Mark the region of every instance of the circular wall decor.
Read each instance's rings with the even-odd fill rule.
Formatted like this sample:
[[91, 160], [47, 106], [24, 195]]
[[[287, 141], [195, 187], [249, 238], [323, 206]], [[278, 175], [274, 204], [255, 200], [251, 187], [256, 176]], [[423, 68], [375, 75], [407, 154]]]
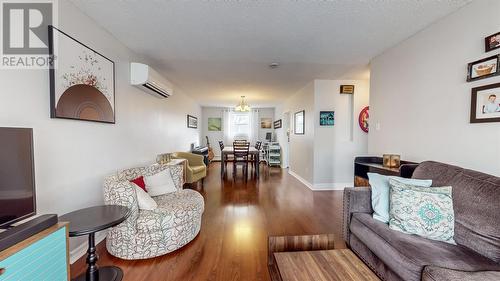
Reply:
[[368, 133], [369, 131], [369, 106], [365, 106], [361, 111], [359, 115], [358, 122], [360, 127], [364, 132]]

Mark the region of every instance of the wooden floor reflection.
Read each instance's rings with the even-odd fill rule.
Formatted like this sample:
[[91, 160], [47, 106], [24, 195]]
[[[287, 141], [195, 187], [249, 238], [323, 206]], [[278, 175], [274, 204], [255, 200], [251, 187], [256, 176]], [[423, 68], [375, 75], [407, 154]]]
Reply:
[[[342, 211], [342, 191], [312, 191], [280, 168], [268, 168], [262, 164], [260, 179], [250, 178], [245, 183], [240, 170], [235, 180], [233, 180], [230, 166], [224, 180], [220, 176], [220, 163], [216, 162], [210, 165], [204, 188], [197, 189], [204, 196], [206, 205], [200, 234], [187, 246], [172, 253], [153, 259], [130, 261], [118, 259], [108, 254], [103, 243], [98, 245], [99, 265], [115, 265], [123, 268], [125, 281], [188, 280], [270, 280], [267, 268], [267, 235], [288, 235], [330, 233], [335, 234], [335, 248], [345, 248], [341, 235]], [[71, 276], [74, 277], [85, 271], [85, 260], [82, 258], [71, 266]]]

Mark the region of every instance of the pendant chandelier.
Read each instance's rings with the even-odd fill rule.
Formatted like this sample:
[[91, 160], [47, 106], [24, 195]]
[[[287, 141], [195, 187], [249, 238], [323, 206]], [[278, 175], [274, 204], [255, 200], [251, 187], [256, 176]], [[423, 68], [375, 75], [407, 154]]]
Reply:
[[235, 107], [235, 111], [240, 112], [249, 112], [250, 110], [250, 106], [246, 103], [245, 98], [245, 96], [241, 96], [241, 100], [237, 106]]

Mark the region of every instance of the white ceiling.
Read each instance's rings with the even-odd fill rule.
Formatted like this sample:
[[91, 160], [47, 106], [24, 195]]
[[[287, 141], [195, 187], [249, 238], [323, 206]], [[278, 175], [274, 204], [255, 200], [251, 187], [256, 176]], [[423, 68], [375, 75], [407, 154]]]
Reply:
[[[236, 104], [240, 95], [246, 95], [251, 106], [273, 106], [292, 94], [314, 79], [369, 78], [368, 65], [370, 59], [412, 35], [437, 20], [457, 10], [471, 0], [379, 0], [281, 1], [177, 1], [71, 0], [74, 4], [96, 21], [132, 50], [154, 62], [154, 67], [181, 89], [203, 105], [219, 106]], [[277, 69], [272, 70], [267, 66], [275, 60], [282, 65]]]

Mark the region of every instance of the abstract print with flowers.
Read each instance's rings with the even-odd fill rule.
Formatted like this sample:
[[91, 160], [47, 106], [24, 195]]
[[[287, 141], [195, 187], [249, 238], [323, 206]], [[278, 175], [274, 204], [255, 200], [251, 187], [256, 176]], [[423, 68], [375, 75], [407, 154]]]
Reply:
[[79, 42], [63, 32], [55, 28], [51, 27], [49, 34], [53, 48], [54, 62], [54, 66], [51, 70], [51, 117], [56, 118], [64, 118], [113, 123], [115, 122], [114, 85], [114, 63], [110, 60]]
[[453, 237], [454, 235], [454, 214], [452, 196], [452, 187], [419, 187], [402, 183], [392, 178], [389, 182], [391, 187], [390, 194], [390, 214], [389, 227], [394, 230], [400, 231], [409, 234], [415, 234], [429, 239], [443, 241], [448, 243], [455, 244]]

